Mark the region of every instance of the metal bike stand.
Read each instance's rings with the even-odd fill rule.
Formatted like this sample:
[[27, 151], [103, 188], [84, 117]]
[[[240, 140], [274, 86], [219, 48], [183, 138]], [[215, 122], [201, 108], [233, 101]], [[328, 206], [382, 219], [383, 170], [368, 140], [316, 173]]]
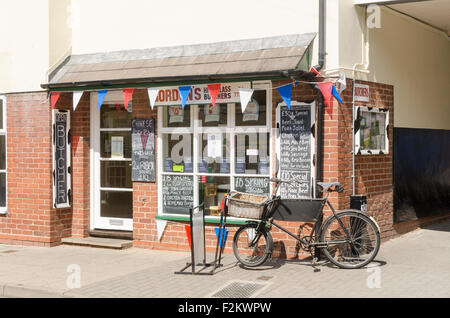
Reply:
[[[216, 250], [216, 255], [214, 261], [210, 263], [206, 262], [205, 234], [205, 218], [204, 214], [203, 203], [199, 206], [189, 210], [190, 216], [190, 224], [191, 246], [191, 262], [185, 264], [187, 265], [180, 270], [173, 274], [196, 275], [213, 275], [216, 268], [221, 266], [220, 262], [220, 258], [217, 264], [217, 251], [219, 244], [220, 240], [218, 239]], [[196, 242], [198, 238], [200, 238], [203, 246], [196, 247]], [[213, 267], [210, 271], [206, 272], [205, 269], [210, 268], [208, 267]], [[196, 266], [201, 266], [201, 268], [196, 271]], [[200, 217], [193, 215], [201, 213]], [[196, 209], [200, 210], [196, 213], [193, 213]], [[191, 271], [185, 271], [190, 267], [191, 267]], [[197, 248], [201, 248], [200, 252]], [[198, 258], [202, 258], [199, 260]], [[222, 218], [221, 221], [222, 224]]]

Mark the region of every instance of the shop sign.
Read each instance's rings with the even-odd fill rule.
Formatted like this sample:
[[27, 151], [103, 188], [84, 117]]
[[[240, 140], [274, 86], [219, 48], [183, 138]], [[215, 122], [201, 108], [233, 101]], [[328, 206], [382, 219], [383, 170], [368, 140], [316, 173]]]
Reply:
[[369, 85], [357, 84], [356, 82], [354, 88], [355, 101], [365, 102], [369, 102], [370, 100], [370, 90]]
[[[239, 88], [250, 88], [250, 82], [241, 82], [237, 83], [222, 83], [216, 99], [216, 104], [225, 103], [240, 103], [240, 99]], [[177, 85], [172, 87], [163, 87], [159, 88], [159, 91], [155, 106], [160, 106], [181, 105], [182, 103]], [[200, 85], [193, 85], [186, 101], [186, 105], [211, 104], [211, 98], [207, 84], [202, 84]]]
[[53, 151], [53, 203], [55, 208], [63, 208], [70, 207], [71, 195], [71, 160], [70, 137], [70, 112], [63, 110], [52, 110], [53, 132], [53, 141], [52, 145]]

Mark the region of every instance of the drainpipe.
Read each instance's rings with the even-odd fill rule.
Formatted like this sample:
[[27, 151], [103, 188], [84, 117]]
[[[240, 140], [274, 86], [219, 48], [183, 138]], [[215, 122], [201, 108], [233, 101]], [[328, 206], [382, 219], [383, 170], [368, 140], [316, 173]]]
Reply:
[[[316, 182], [323, 181], [323, 118], [324, 102], [323, 97], [320, 92], [318, 95], [318, 112], [317, 135], [317, 151], [316, 174]], [[319, 72], [323, 67], [325, 63], [325, 57], [326, 53], [325, 44], [326, 39], [325, 36], [325, 25], [326, 5], [325, 0], [319, 0], [319, 45], [318, 62], [319, 64], [314, 67]], [[320, 197], [321, 195], [316, 186], [316, 197]], [[317, 87], [315, 88], [319, 91]]]

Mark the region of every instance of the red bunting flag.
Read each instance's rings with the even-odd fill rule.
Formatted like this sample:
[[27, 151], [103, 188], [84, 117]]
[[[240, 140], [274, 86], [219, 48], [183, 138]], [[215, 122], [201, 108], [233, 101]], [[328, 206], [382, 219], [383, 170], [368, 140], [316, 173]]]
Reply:
[[312, 72], [319, 76], [323, 76], [314, 68], [316, 67], [311, 67], [310, 70], [310, 72]]
[[51, 95], [51, 109], [53, 110], [57, 102], [61, 95], [61, 92], [52, 92]]
[[319, 88], [323, 96], [324, 100], [325, 106], [330, 107], [332, 106], [332, 89], [333, 83], [331, 82], [319, 82], [321, 83], [317, 83], [317, 85]]
[[219, 84], [209, 84], [208, 86], [209, 94], [211, 98], [211, 103], [214, 108], [216, 102], [217, 96], [219, 92], [221, 86], [220, 82]]
[[127, 109], [129, 103], [132, 97], [133, 93], [135, 89], [133, 88], [129, 88], [131, 89], [123, 89], [124, 103], [124, 108]]

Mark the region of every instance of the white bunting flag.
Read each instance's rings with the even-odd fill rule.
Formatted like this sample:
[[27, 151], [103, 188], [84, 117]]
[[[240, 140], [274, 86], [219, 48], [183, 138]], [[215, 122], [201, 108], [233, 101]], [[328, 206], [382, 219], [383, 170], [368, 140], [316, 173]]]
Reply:
[[148, 94], [150, 102], [150, 103], [152, 110], [154, 106], [159, 92], [159, 88], [148, 88]]
[[163, 233], [164, 233], [167, 223], [167, 221], [165, 220], [156, 220], [157, 231], [158, 235], [158, 241], [160, 241]]
[[246, 108], [252, 97], [252, 95], [254, 91], [253, 89], [241, 88], [239, 90], [240, 95], [240, 99], [241, 103], [242, 113], [244, 113]]
[[345, 74], [342, 74], [338, 80], [337, 79], [337, 83], [339, 83], [339, 93], [340, 93], [344, 90], [346, 89], [346, 78]]
[[73, 92], [73, 110], [75, 111], [84, 92], [82, 91], [80, 92]]

